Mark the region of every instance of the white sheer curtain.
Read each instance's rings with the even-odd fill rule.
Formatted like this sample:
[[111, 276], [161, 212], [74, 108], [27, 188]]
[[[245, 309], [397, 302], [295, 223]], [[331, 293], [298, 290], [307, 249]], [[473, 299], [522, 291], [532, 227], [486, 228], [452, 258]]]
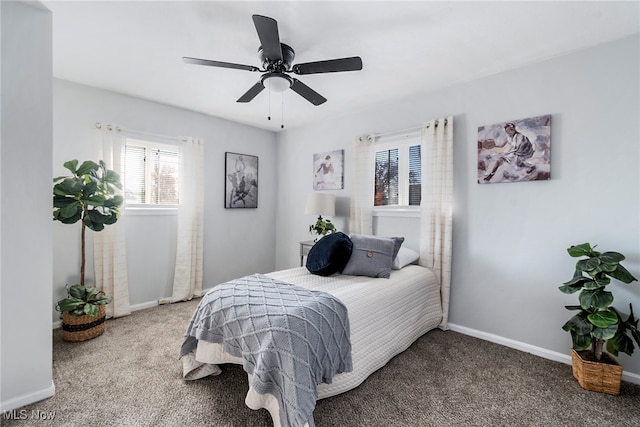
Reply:
[[434, 270], [441, 284], [441, 297], [443, 308], [443, 317], [439, 327], [444, 330], [448, 329], [449, 300], [451, 276], [452, 234], [453, 176], [453, 124], [452, 115], [450, 117], [433, 120], [426, 124], [421, 133], [422, 177], [420, 236], [420, 264]]
[[[96, 287], [104, 291], [107, 296], [112, 296], [112, 303], [106, 306], [107, 318], [124, 316], [131, 313], [129, 295], [128, 276], [125, 237], [125, 226], [126, 218], [124, 205], [120, 217], [116, 223], [105, 227], [102, 231], [93, 233], [94, 243], [94, 263]], [[96, 124], [98, 131], [98, 136], [101, 142], [101, 158], [106, 164], [108, 169], [112, 169], [122, 177], [124, 176], [123, 154], [124, 150], [124, 139], [115, 126], [110, 125]]]
[[351, 199], [350, 214], [350, 223], [349, 234], [373, 234], [373, 225], [372, 212], [374, 196], [374, 178], [373, 180], [374, 152], [372, 146], [375, 140], [375, 135], [363, 135], [355, 139], [355, 163], [353, 169], [353, 184], [354, 188]]
[[204, 203], [204, 145], [202, 141], [196, 138], [188, 138], [179, 146], [180, 202], [178, 213], [177, 251], [172, 300], [173, 302], [187, 300], [202, 294], [203, 265], [203, 225]]

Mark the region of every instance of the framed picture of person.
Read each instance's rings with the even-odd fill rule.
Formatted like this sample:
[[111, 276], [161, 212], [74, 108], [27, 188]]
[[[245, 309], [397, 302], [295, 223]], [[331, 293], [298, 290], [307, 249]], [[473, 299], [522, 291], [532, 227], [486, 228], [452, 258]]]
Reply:
[[344, 150], [335, 150], [329, 152], [317, 153], [313, 155], [313, 190], [335, 190], [344, 188], [344, 171], [343, 167], [344, 161]]
[[227, 152], [225, 154], [225, 208], [258, 208], [258, 157], [250, 155]]
[[478, 127], [477, 147], [478, 155], [478, 167], [477, 182], [481, 184], [545, 180], [550, 180], [550, 133], [551, 115], [545, 115], [487, 125]]

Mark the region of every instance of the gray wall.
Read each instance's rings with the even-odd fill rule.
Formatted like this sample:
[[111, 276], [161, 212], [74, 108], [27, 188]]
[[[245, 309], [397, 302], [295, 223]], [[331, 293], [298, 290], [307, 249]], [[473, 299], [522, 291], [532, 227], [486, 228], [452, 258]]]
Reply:
[[[274, 244], [275, 240], [276, 164], [275, 133], [184, 110], [65, 81], [54, 79], [54, 117], [53, 176], [66, 175], [68, 171], [62, 166], [67, 159], [95, 160], [99, 147], [95, 126], [96, 122], [116, 124], [124, 128], [167, 136], [191, 136], [203, 138], [205, 144], [204, 288], [250, 273], [272, 271], [275, 264]], [[177, 218], [176, 213], [163, 215], [126, 213], [123, 222], [125, 226], [131, 305], [144, 305], [171, 296], [175, 263]], [[224, 209], [224, 154], [226, 150], [259, 156], [259, 205], [257, 209]], [[79, 282], [80, 243], [80, 226], [53, 222], [54, 237], [53, 306], [56, 300], [66, 295], [65, 285]], [[86, 281], [92, 284], [94, 276], [92, 257], [92, 232], [88, 232]], [[58, 320], [59, 314], [53, 311], [53, 320]]]
[[[353, 163], [353, 137], [366, 133], [391, 131], [419, 125], [432, 118], [454, 115], [454, 183], [455, 187], [453, 265], [450, 322], [459, 330], [554, 358], [558, 356], [568, 362], [570, 336], [560, 328], [571, 315], [563, 306], [576, 303], [578, 296], [561, 294], [557, 287], [573, 275], [574, 260], [567, 255], [566, 247], [589, 241], [602, 249], [620, 251], [628, 257], [624, 264], [636, 277], [640, 277], [640, 131], [639, 40], [636, 36], [432, 93], [421, 93], [417, 87], [415, 96], [393, 100], [310, 126], [288, 130], [278, 136], [278, 156], [277, 269], [298, 265], [298, 241], [310, 239], [307, 230], [314, 218], [304, 215], [305, 197], [312, 189], [312, 157], [314, 153], [345, 148], [345, 189], [335, 191], [338, 201], [336, 222], [339, 229], [348, 230], [348, 201], [353, 187], [350, 167]], [[476, 145], [478, 126], [551, 113], [551, 157], [552, 179], [548, 181], [481, 185], [476, 183], [477, 154]], [[617, 307], [628, 310], [627, 302], [633, 302], [640, 313], [640, 282], [630, 286], [614, 285]], [[620, 355], [628, 378], [640, 384], [640, 349], [632, 358]], [[402, 228], [407, 229], [406, 218], [402, 218]]]
[[51, 214], [52, 98], [52, 49], [51, 42], [52, 20], [51, 13], [35, 4], [0, 2], [1, 72], [0, 202], [2, 207], [0, 219], [0, 384], [0, 411], [10, 410], [54, 394], [54, 386], [52, 379], [51, 297], [52, 249]]

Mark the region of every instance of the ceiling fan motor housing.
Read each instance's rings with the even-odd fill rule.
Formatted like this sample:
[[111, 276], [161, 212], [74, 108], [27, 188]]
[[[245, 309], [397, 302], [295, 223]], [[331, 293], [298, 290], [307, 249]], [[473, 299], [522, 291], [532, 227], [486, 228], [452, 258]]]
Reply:
[[282, 60], [272, 59], [266, 57], [263, 49], [261, 45], [258, 50], [258, 54], [259, 58], [262, 63], [264, 69], [271, 72], [275, 72], [279, 73], [290, 70], [292, 64], [295, 57], [295, 52], [293, 48], [284, 43], [280, 43], [282, 54]]

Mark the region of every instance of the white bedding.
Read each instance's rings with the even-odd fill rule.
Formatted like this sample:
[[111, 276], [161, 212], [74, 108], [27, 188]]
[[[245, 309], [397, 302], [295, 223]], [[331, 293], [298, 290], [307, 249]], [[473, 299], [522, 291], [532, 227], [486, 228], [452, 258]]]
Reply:
[[[327, 277], [310, 274], [305, 267], [301, 267], [269, 273], [269, 277], [306, 288], [330, 293], [340, 299], [348, 308], [351, 333], [353, 371], [336, 375], [331, 384], [318, 384], [318, 398], [326, 398], [355, 388], [371, 374], [383, 366], [392, 358], [406, 349], [419, 337], [440, 324], [442, 317], [440, 289], [434, 273], [429, 269], [415, 265], [410, 265], [400, 270], [393, 270], [390, 279], [372, 278], [361, 276], [334, 275]], [[221, 345], [199, 341], [195, 354], [183, 358], [185, 379], [195, 379], [207, 375], [215, 375], [221, 372], [214, 364], [229, 363], [242, 363], [241, 359], [224, 352]], [[279, 426], [278, 405], [274, 396], [257, 394], [251, 387], [244, 402], [252, 409], [266, 408], [271, 413], [275, 426]]]

